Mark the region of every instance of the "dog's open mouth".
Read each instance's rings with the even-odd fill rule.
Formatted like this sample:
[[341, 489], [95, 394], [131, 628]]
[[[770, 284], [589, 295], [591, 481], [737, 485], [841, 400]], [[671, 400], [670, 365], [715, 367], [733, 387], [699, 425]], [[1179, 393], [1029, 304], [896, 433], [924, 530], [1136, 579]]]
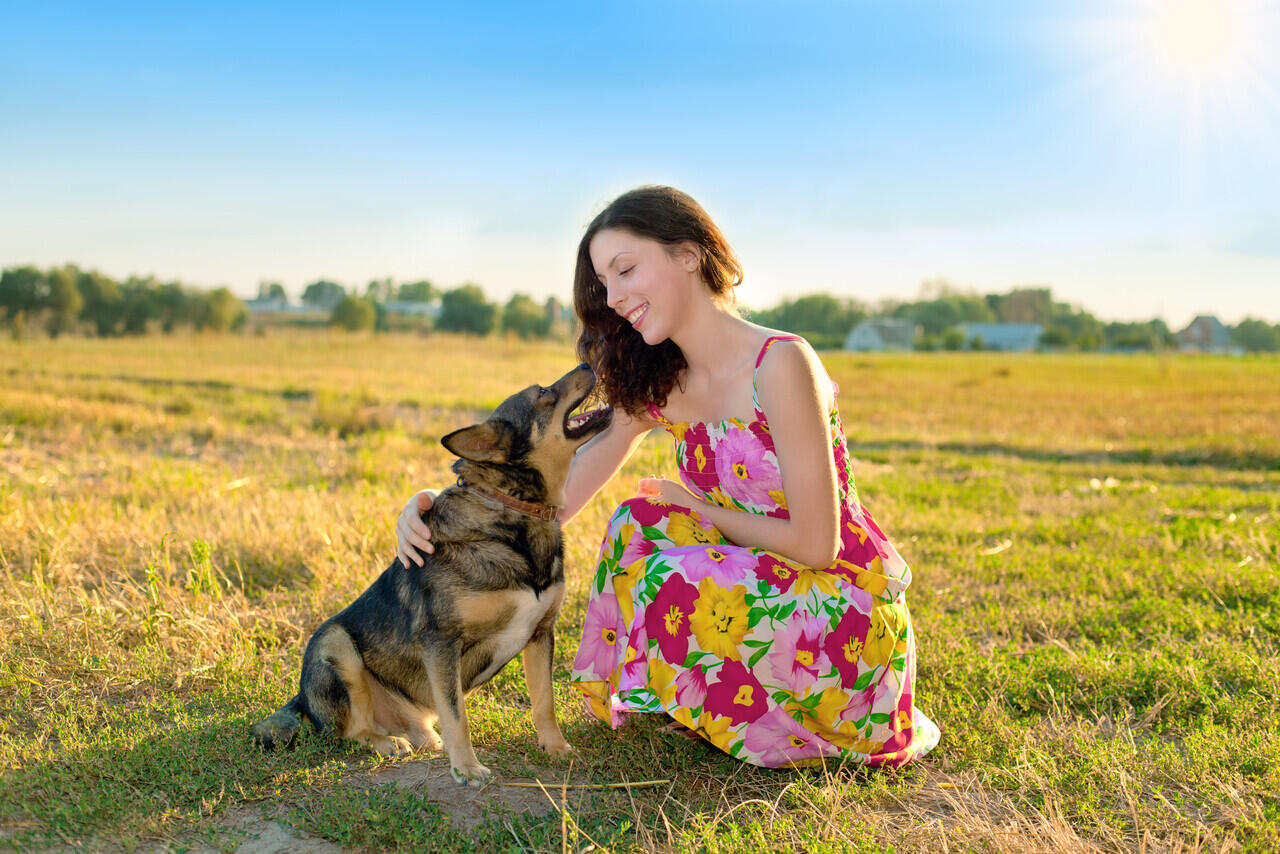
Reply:
[[590, 433], [604, 429], [612, 420], [612, 408], [603, 406], [574, 414], [573, 411], [583, 404], [588, 399], [585, 397], [572, 405], [566, 413], [563, 425], [563, 431], [565, 436], [570, 439], [578, 439]]

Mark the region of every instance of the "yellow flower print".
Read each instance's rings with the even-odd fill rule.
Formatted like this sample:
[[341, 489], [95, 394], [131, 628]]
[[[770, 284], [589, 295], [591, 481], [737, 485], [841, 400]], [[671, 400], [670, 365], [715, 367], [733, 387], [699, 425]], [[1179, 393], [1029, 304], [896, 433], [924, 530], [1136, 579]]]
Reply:
[[[787, 704], [787, 711], [794, 717], [798, 711], [810, 722], [805, 726], [825, 738], [823, 731], [831, 722], [837, 721], [840, 713], [849, 703], [849, 694], [835, 687], [830, 687], [821, 693], [818, 703], [812, 708], [807, 708], [796, 701], [792, 701]], [[807, 700], [812, 696], [807, 690], [805, 695], [798, 699]]]
[[879, 752], [882, 748], [884, 743], [883, 740], [875, 740], [864, 738], [852, 745], [850, 749], [854, 752], [873, 755]]
[[704, 471], [706, 467], [707, 461], [702, 445], [699, 444], [695, 446], [694, 456], [699, 472]]
[[847, 522], [846, 527], [857, 536], [860, 545], [865, 544], [868, 536], [866, 532], [863, 528], [852, 522]]
[[886, 590], [888, 578], [884, 575], [882, 560], [877, 556], [872, 562], [868, 569], [857, 568], [855, 584], [859, 588], [874, 596], [882, 596]]
[[726, 716], [720, 716], [714, 717], [705, 711], [700, 717], [696, 728], [697, 732], [717, 747], [727, 752], [730, 748], [735, 737], [736, 733], [730, 731], [731, 719]]
[[897, 713], [896, 730], [899, 732], [905, 732], [911, 728], [913, 724], [912, 714], [906, 710], [901, 710]]
[[649, 659], [648, 666], [648, 686], [664, 706], [669, 708], [674, 705], [676, 690], [675, 682], [677, 675], [675, 668], [669, 664], [659, 656], [654, 656]]
[[788, 509], [786, 497], [783, 490], [769, 490], [768, 493], [771, 499], [782, 509]]
[[707, 495], [710, 502], [719, 506], [731, 509], [737, 509], [732, 499], [717, 486]]
[[714, 545], [719, 543], [720, 539], [714, 530], [708, 531], [698, 524], [698, 518], [696, 514], [686, 513], [673, 513], [668, 518], [668, 524], [666, 530], [666, 536], [677, 546], [702, 545]]
[[635, 614], [633, 592], [636, 585], [645, 574], [646, 568], [646, 558], [640, 558], [627, 567], [625, 571], [613, 576], [612, 581], [619, 608], [625, 623], [629, 626], [633, 623]]
[[808, 592], [812, 587], [816, 587], [821, 591], [829, 595], [834, 595], [837, 591], [837, 582], [836, 577], [824, 571], [796, 563], [789, 563], [796, 570], [796, 581], [792, 592], [797, 595], [802, 595]]
[[683, 441], [689, 426], [686, 422], [682, 422], [671, 424], [670, 431], [676, 442]]
[[872, 609], [868, 634], [861, 657], [866, 664], [873, 667], [885, 665], [889, 662], [898, 640], [900, 614], [897, 606], [881, 604]]
[[736, 585], [730, 590], [723, 589], [709, 576], [702, 579], [699, 585], [699, 595], [690, 623], [693, 634], [702, 649], [723, 659], [742, 660], [738, 648], [749, 628], [748, 623], [749, 608], [745, 601], [746, 588], [742, 585]]

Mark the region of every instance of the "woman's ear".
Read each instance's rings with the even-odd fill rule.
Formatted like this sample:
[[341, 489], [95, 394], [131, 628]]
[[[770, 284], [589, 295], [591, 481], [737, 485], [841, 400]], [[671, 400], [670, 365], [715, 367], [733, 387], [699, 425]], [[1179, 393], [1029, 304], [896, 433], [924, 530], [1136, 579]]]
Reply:
[[682, 241], [674, 246], [674, 256], [687, 272], [694, 273], [700, 269], [702, 258], [702, 249], [698, 244], [692, 241]]

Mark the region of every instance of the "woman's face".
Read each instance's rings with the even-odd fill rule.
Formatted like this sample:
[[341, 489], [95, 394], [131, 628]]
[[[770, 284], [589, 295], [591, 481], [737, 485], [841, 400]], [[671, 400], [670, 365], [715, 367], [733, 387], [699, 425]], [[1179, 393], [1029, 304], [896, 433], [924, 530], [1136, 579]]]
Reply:
[[620, 229], [602, 229], [593, 236], [588, 247], [595, 273], [605, 288], [607, 304], [641, 334], [646, 343], [653, 346], [669, 338], [685, 316], [688, 303], [707, 288], [696, 287], [701, 283], [697, 273], [699, 256], [692, 245], [672, 251], [663, 243]]

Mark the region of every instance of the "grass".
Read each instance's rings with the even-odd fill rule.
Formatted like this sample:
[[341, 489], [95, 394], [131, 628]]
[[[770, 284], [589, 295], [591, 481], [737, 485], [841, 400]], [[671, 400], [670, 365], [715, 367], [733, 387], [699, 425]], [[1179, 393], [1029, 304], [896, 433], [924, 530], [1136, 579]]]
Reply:
[[705, 851], [1277, 850], [1280, 837], [1280, 361], [1171, 356], [823, 355], [836, 380], [861, 494], [915, 568], [910, 600], [921, 650], [917, 702], [943, 727], [943, 744], [925, 760], [898, 773], [839, 768], [801, 772], [759, 770], [663, 732], [648, 719], [615, 734], [585, 717], [566, 685], [596, 548], [608, 514], [644, 473], [673, 470], [670, 441], [656, 434], [565, 534], [571, 587], [557, 633], [557, 712], [579, 754], [570, 769], [538, 752], [520, 668], [507, 668], [469, 703], [477, 752], [500, 776], [594, 783], [665, 779], [669, 785], [637, 790], [484, 789], [482, 820], [464, 827], [428, 786], [387, 784], [388, 774], [445, 767], [441, 757], [386, 763], [348, 744], [305, 736], [296, 750], [268, 756], [248, 749], [247, 727], [292, 694], [304, 639], [390, 561], [397, 511], [415, 489], [449, 480], [440, 434], [475, 420], [519, 385], [556, 378], [575, 362], [567, 346], [404, 336], [379, 338], [301, 332], [256, 337], [0, 342], [0, 849], [238, 846], [235, 817], [256, 814], [353, 850], [686, 850]]

